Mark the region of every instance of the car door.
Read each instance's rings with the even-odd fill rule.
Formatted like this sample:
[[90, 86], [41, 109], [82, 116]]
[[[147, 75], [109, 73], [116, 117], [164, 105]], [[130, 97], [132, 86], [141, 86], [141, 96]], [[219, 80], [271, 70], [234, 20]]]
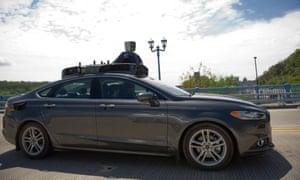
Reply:
[[40, 106], [42, 106], [42, 114], [44, 118], [51, 135], [60, 146], [87, 147], [95, 147], [97, 144], [96, 132], [95, 109], [95, 102], [90, 98], [91, 94], [91, 87], [93, 79], [89, 78], [85, 78], [64, 83], [56, 87], [47, 89], [40, 93], [44, 103]]
[[100, 79], [101, 98], [96, 102], [96, 113], [97, 129], [99, 144], [102, 148], [125, 150], [144, 151], [149, 152], [154, 151], [161, 152], [167, 150], [167, 109], [166, 104], [163, 99], [160, 101], [160, 105], [154, 107], [146, 103], [139, 102], [135, 96], [139, 93], [148, 91], [150, 90], [132, 81], [120, 78], [111, 77], [103, 78]]

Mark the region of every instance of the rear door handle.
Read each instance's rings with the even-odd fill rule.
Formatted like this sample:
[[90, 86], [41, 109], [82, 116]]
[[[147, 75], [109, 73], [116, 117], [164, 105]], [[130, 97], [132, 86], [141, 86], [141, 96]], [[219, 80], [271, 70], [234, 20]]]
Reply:
[[43, 107], [50, 108], [56, 107], [56, 104], [44, 104]]
[[110, 108], [114, 108], [115, 106], [115, 104], [101, 104], [97, 107], [106, 109]]
[[97, 106], [100, 108], [106, 108], [106, 104], [101, 104]]

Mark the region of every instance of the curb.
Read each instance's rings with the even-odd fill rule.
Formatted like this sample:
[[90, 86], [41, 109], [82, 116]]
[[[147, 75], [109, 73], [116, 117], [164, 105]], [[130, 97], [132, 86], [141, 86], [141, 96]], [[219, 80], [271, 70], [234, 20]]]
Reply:
[[269, 109], [300, 109], [300, 104], [284, 104], [278, 105], [280, 104], [264, 104], [259, 106]]

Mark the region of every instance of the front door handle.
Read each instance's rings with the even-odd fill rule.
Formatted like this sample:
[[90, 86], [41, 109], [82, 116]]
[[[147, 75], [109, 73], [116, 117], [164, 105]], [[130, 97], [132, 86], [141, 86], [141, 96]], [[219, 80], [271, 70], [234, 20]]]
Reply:
[[113, 104], [109, 104], [105, 106], [108, 108], [114, 108], [116, 106]]
[[113, 108], [115, 107], [115, 104], [101, 104], [97, 107], [106, 109]]
[[44, 104], [43, 107], [49, 108], [53, 108], [56, 107], [56, 104]]

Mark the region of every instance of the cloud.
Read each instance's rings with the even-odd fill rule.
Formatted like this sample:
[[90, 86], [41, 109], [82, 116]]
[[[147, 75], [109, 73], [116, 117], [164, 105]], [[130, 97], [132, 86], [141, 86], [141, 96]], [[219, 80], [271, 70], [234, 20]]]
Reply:
[[163, 1], [156, 0], [143, 2], [138, 0], [133, 0], [121, 2], [110, 0], [103, 0], [83, 2], [79, 0], [59, 1], [49, 1], [45, 0], [41, 1], [36, 0], [21, 2], [12, 0], [6, 3], [2, 2], [3, 7], [1, 17], [6, 26], [13, 26], [18, 29], [17, 36], [21, 36], [25, 33], [31, 34], [33, 32], [40, 34], [46, 33], [56, 38], [66, 38], [67, 41], [71, 41], [75, 43], [91, 42], [95, 40], [103, 39], [103, 35], [113, 40], [117, 39], [134, 38], [160, 38], [163, 36], [180, 36], [183, 38], [192, 38], [203, 37], [209, 35], [219, 34], [240, 24], [239, 14], [231, 8], [231, 5], [238, 2], [237, 0], [216, 1], [200, 1], [196, 0], [184, 1], [167, 0]]
[[[251, 21], [246, 19], [240, 11], [231, 7], [235, 4], [240, 4], [239, 0], [200, 0], [154, 0], [150, 1], [130, 0], [119, 1], [115, 0], [91, 0], [87, 1], [75, 0], [44, 0], [40, 1], [34, 0], [22, 1], [16, 0], [0, 1], [0, 57], [5, 57], [14, 62], [13, 66], [9, 66], [0, 72], [0, 77], [6, 79], [38, 78], [44, 80], [54, 80], [60, 78], [60, 72], [64, 67], [77, 65], [80, 60], [84, 64], [90, 64], [94, 59], [98, 62], [115, 59], [124, 48], [123, 41], [133, 40], [137, 42], [137, 51], [149, 68], [150, 77], [157, 77], [157, 62], [156, 55], [150, 52], [147, 42], [151, 37], [157, 46], [162, 37], [168, 38], [167, 50], [161, 54], [161, 65], [162, 79], [173, 84], [178, 84], [180, 75], [201, 62], [209, 68], [214, 73], [225, 75], [233, 74], [250, 79], [254, 78], [253, 56], [257, 56], [259, 74], [265, 71], [268, 67], [285, 58], [299, 46], [299, 28], [300, 11], [289, 12], [285, 16], [267, 21]], [[26, 76], [17, 76], [11, 72], [24, 72], [26, 66]], [[36, 73], [35, 69], [47, 69], [47, 71], [41, 71], [39, 76], [33, 75]]]
[[[269, 67], [286, 58], [298, 48], [300, 48], [299, 44], [300, 40], [300, 24], [296, 23], [300, 17], [300, 11], [295, 11], [289, 13], [283, 17], [274, 19], [270, 21], [259, 21], [246, 24], [221, 34], [205, 36], [192, 39], [188, 39], [183, 42], [182, 40], [178, 40], [173, 43], [171, 39], [167, 49], [161, 60], [161, 66], [162, 78], [174, 77], [179, 77], [181, 74], [189, 71], [191, 67], [195, 69], [201, 63], [207, 66], [214, 74], [221, 75], [230, 75], [232, 74], [241, 78], [254, 79], [255, 77], [254, 56], [257, 56], [258, 73], [260, 75], [269, 68]], [[177, 78], [177, 84], [181, 83]], [[169, 79], [168, 83], [172, 83]]]
[[182, 12], [181, 19], [187, 22], [186, 28], [183, 33], [185, 33], [191, 37], [197, 36], [195, 37], [202, 37], [208, 35], [218, 34], [223, 32], [228, 29], [232, 28], [240, 24], [242, 19], [241, 19], [240, 15], [237, 11], [232, 8], [232, 5], [238, 3], [238, 0], [216, 1], [203, 1], [202, 0], [200, 4], [199, 1], [191, 0], [186, 2], [187, 9]]
[[9, 60], [5, 58], [1, 57], [0, 58], [0, 67], [3, 66], [11, 66], [12, 65], [10, 61], [9, 63]]
[[[120, 2], [109, 0], [90, 1], [86, 2], [75, 0], [63, 1], [40, 1], [36, 0], [19, 3], [13, 0], [11, 3], [1, 3], [6, 7], [2, 9], [2, 13], [1, 20], [7, 24], [19, 22], [19, 28], [24, 31], [28, 31], [32, 29], [37, 29], [51, 33], [56, 37], [63, 36], [74, 42], [88, 41], [99, 35], [99, 33], [110, 33], [112, 30], [117, 31], [123, 36], [128, 36], [128, 34], [136, 34], [137, 31], [147, 33], [151, 31], [154, 34], [166, 34], [170, 33], [170, 29], [188, 37], [219, 33], [235, 24], [239, 21], [237, 12], [231, 8], [231, 4], [236, 2], [236, 0], [218, 1], [200, 1], [196, 0], [186, 1], [178, 1], [168, 0], [162, 1], [156, 0], [144, 2], [137, 0], [133, 0]], [[223, 28], [216, 28], [216, 27], [223, 24]]]
[[29, 0], [25, 0], [21, 2], [19, 1], [11, 0], [13, 1], [0, 1], [0, 20], [1, 18], [0, 24], [3, 23], [7, 23], [8, 21], [12, 21], [17, 17], [25, 17], [30, 16], [30, 13], [31, 11], [29, 7], [30, 7], [31, 1]]

